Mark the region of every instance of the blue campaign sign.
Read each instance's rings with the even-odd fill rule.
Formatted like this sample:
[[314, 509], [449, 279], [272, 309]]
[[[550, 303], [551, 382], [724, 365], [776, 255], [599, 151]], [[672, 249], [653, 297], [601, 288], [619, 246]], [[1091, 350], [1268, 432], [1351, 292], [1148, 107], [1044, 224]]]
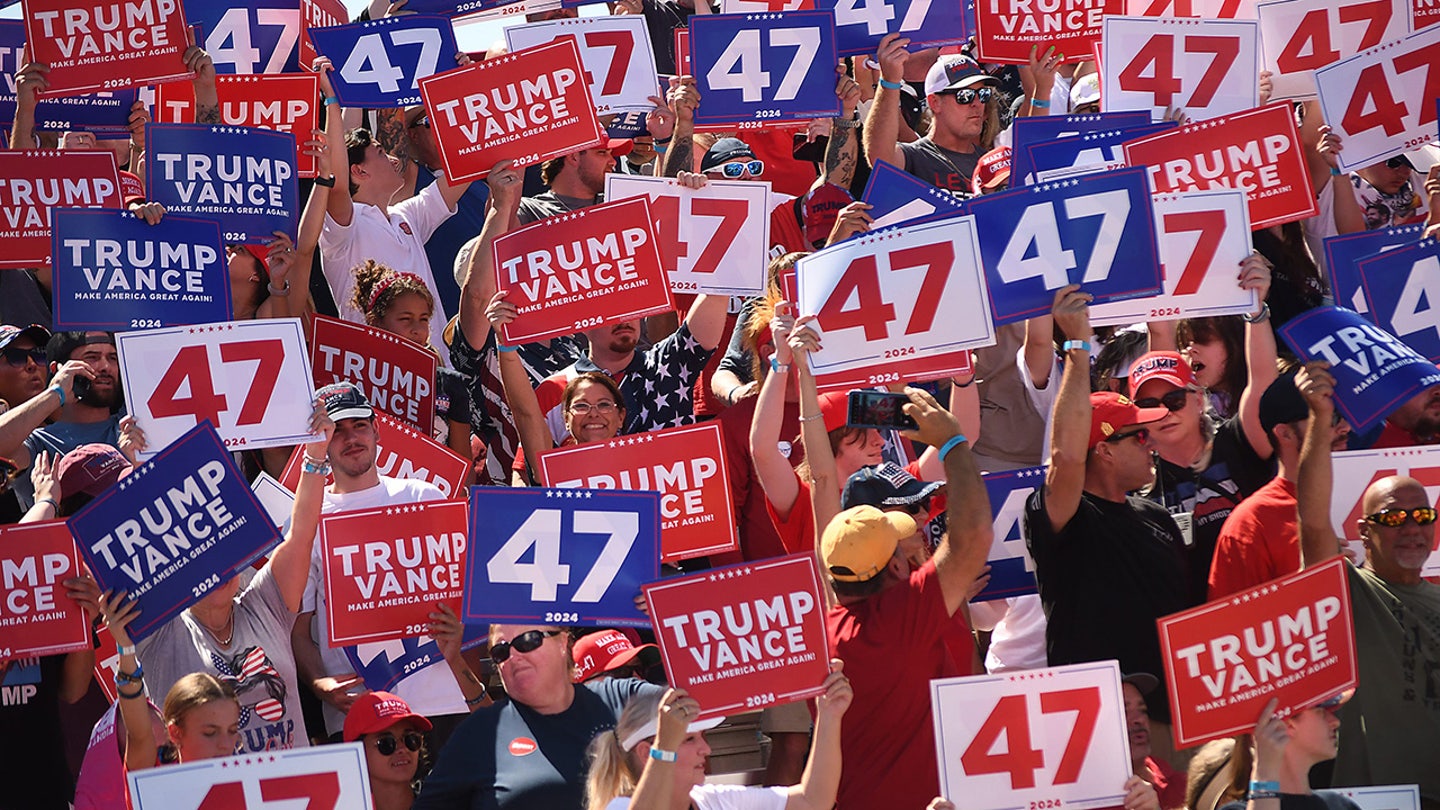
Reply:
[[249, 0], [239, 3], [229, 0], [187, 0], [184, 5], [187, 21], [197, 29], [196, 38], [203, 37], [203, 47], [211, 57], [218, 74], [246, 74], [296, 72], [298, 68], [298, 44], [302, 27], [299, 1], [295, 0]]
[[1362, 290], [1358, 269], [1360, 260], [1388, 250], [1418, 241], [1424, 228], [1423, 222], [1408, 225], [1371, 230], [1329, 237], [1324, 240], [1325, 263], [1333, 298], [1336, 303], [1368, 316], [1370, 308]]
[[147, 129], [147, 189], [152, 201], [161, 203], [171, 214], [190, 215], [219, 220], [225, 243], [265, 244], [274, 239], [274, 230], [295, 236], [299, 209], [295, 134], [251, 128], [194, 124], [148, 124]]
[[985, 588], [970, 601], [976, 602], [989, 601], [1037, 593], [1034, 564], [1029, 555], [1023, 529], [1026, 501], [1035, 490], [1044, 484], [1045, 467], [1031, 467], [1015, 470], [987, 473], [983, 476], [989, 498], [993, 521], [993, 540], [987, 563], [991, 566], [990, 579]]
[[1097, 303], [1156, 295], [1161, 291], [1163, 278], [1155, 233], [1149, 183], [1144, 167], [1077, 176], [967, 200], [966, 211], [974, 216], [996, 327], [1050, 312], [1056, 290], [1068, 284], [1081, 284]]
[[330, 58], [335, 67], [331, 75], [337, 97], [346, 107], [392, 108], [422, 103], [417, 81], [434, 74], [455, 67], [456, 42], [450, 20], [445, 16], [430, 14], [414, 14], [308, 30], [316, 52]]
[[53, 314], [56, 329], [118, 331], [135, 328], [151, 328], [226, 321], [232, 318], [228, 262], [217, 221], [168, 215], [153, 227], [129, 211], [63, 208], [52, 213]]
[[[138, 97], [138, 89], [43, 99], [37, 103], [35, 111], [35, 129], [42, 131], [88, 131], [100, 138], [128, 137], [130, 109]], [[24, 23], [19, 20], [0, 20], [0, 91], [0, 121], [13, 122], [16, 109], [15, 73], [20, 69], [25, 38]]]
[[1123, 165], [1125, 161], [1121, 145], [1125, 142], [1177, 128], [1179, 123], [1172, 121], [1146, 124], [1114, 129], [1098, 130], [1031, 144], [1027, 147], [1029, 171], [1033, 172], [1037, 181], [1047, 178], [1046, 173], [1083, 166], [1099, 167], [1104, 164], [1111, 163]]
[[132, 638], [140, 641], [263, 555], [279, 538], [278, 530], [265, 512], [209, 422], [203, 422], [116, 483], [66, 522], [86, 563], [102, 590], [125, 591], [140, 604], [140, 616], [129, 628]]
[[648, 618], [634, 605], [641, 586], [659, 578], [660, 493], [609, 490], [471, 487], [470, 540], [462, 618], [466, 623], [535, 623], [592, 626], [649, 624]]
[[[341, 647], [356, 673], [361, 676], [367, 688], [373, 691], [392, 691], [405, 678], [435, 664], [443, 663], [444, 658], [436, 642], [428, 637], [408, 637], [398, 640]], [[486, 625], [465, 625], [462, 640], [462, 649], [468, 650], [485, 642], [488, 629]]]
[[824, 11], [790, 11], [781, 13], [698, 15], [690, 19], [691, 64], [703, 102], [694, 115], [696, 125], [717, 125], [757, 121], [801, 120], [838, 115], [841, 103], [836, 93], [836, 29], [833, 15]]
[[964, 214], [964, 205], [959, 198], [920, 179], [885, 161], [878, 161], [871, 173], [861, 199], [872, 207], [869, 212], [872, 218], [871, 230], [907, 223], [924, 222]]
[[1277, 331], [1302, 361], [1322, 360], [1330, 362], [1330, 372], [1336, 379], [1335, 396], [1337, 407], [1356, 433], [1368, 433], [1397, 408], [1420, 391], [1440, 383], [1440, 368], [1398, 338], [1351, 310], [1329, 306], [1315, 308], [1291, 319]]
[[1432, 361], [1440, 361], [1440, 241], [1429, 239], [1395, 248], [1361, 260], [1358, 267], [1364, 295], [1371, 309], [1370, 318], [1377, 324]]
[[646, 113], [636, 111], [617, 114], [614, 119], [606, 128], [608, 136], [612, 138], [627, 139], [648, 134], [648, 127], [646, 121]]
[[1027, 148], [1032, 144], [1080, 135], [1087, 132], [1120, 129], [1151, 123], [1149, 113], [1145, 111], [1123, 111], [1106, 113], [1075, 115], [1036, 116], [1017, 118], [1012, 122], [1012, 161], [1011, 188], [1026, 185], [1033, 181]]
[[834, 12], [839, 56], [856, 56], [874, 54], [881, 39], [889, 33], [899, 33], [911, 40], [911, 52], [927, 47], [964, 43], [967, 38], [963, 0], [816, 0], [815, 8]]

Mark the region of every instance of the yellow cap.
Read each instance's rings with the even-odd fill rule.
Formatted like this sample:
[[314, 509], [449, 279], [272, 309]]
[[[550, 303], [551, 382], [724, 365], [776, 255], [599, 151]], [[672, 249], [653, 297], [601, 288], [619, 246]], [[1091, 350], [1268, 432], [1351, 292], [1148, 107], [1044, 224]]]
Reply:
[[911, 516], [903, 512], [884, 512], [873, 506], [861, 505], [843, 511], [834, 517], [824, 530], [821, 540], [821, 555], [831, 577], [837, 581], [852, 582], [864, 582], [881, 573], [889, 562], [900, 540], [917, 532], [917, 525]]

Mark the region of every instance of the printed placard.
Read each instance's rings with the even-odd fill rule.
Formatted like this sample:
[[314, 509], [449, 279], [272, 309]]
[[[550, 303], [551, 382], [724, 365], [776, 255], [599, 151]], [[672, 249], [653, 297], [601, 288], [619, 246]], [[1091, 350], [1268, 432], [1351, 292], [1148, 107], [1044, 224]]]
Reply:
[[441, 601], [458, 610], [463, 592], [466, 549], [467, 503], [463, 501], [445, 501], [420, 504], [407, 504], [323, 515], [318, 536], [324, 566], [325, 599], [331, 647], [428, 635], [430, 614]]
[[1113, 130], [1151, 124], [1150, 114], [1145, 111], [1119, 111], [1105, 113], [1024, 117], [1014, 119], [1012, 126], [1012, 172], [1010, 186], [1014, 188], [1034, 182], [1033, 171], [1029, 162], [1028, 147], [1032, 144], [1080, 135], [1087, 132]]
[[436, 401], [435, 381], [438, 359], [434, 354], [404, 338], [382, 329], [323, 316], [315, 316], [314, 335], [311, 346], [311, 364], [316, 388], [340, 381], [348, 381], [357, 385], [374, 407], [426, 430], [434, 424]]
[[245, 449], [297, 445], [314, 439], [308, 425], [315, 404], [312, 377], [300, 319], [292, 318], [228, 322], [127, 332], [115, 336], [121, 374], [130, 412], [145, 432], [149, 449], [141, 453], [148, 458], [206, 420], [217, 430], [227, 448]]
[[539, 460], [540, 476], [547, 487], [574, 488], [660, 491], [661, 527], [661, 562], [666, 562], [733, 551], [738, 547], [736, 523], [719, 424], [709, 423], [622, 436], [609, 441], [559, 448], [542, 454]]
[[1034, 561], [1030, 557], [1024, 534], [1025, 501], [1044, 484], [1046, 467], [1040, 466], [1006, 471], [988, 472], [983, 474], [992, 513], [993, 538], [987, 562], [990, 567], [990, 579], [984, 589], [970, 600], [976, 602], [997, 600], [1037, 593]]
[[655, 107], [648, 99], [659, 91], [654, 54], [645, 17], [640, 14], [562, 19], [511, 26], [504, 29], [507, 45], [512, 52], [547, 44], [566, 37], [572, 38], [578, 47], [591, 98], [598, 114], [631, 111], [648, 112]]
[[1360, 260], [1357, 269], [1373, 321], [1430, 360], [1440, 362], [1440, 240], [1428, 239], [1406, 245]]
[[[447, 176], [452, 184], [480, 179], [500, 160], [513, 160], [517, 166], [527, 166], [603, 143], [606, 135], [597, 118], [580, 61], [579, 51], [573, 39], [562, 39], [548, 44], [466, 66], [420, 80], [420, 87]], [[506, 100], [521, 100], [514, 110], [505, 110]]]
[[291, 519], [295, 497], [294, 493], [281, 485], [277, 479], [262, 471], [251, 483], [251, 487], [266, 514], [283, 534]]
[[695, 78], [704, 103], [694, 113], [697, 125], [717, 125], [751, 121], [807, 121], [814, 118], [833, 118], [841, 112], [840, 98], [835, 93], [837, 52], [834, 14], [824, 11], [795, 11], [783, 13], [697, 15], [691, 19]]
[[1264, 69], [1272, 73], [1272, 100], [1313, 97], [1316, 93], [1314, 71], [1360, 52], [1402, 37], [1411, 32], [1411, 11], [1407, 0], [1262, 0], [1256, 6], [1264, 52]]
[[1259, 23], [1253, 20], [1198, 19], [1178, 17], [1132, 17], [1110, 16], [1103, 20], [1103, 47], [1109, 69], [1102, 74], [1102, 96], [1107, 106], [1117, 109], [1150, 109], [1153, 119], [1162, 119], [1169, 108], [1182, 108], [1191, 120], [1200, 120], [1248, 110], [1259, 105], [1258, 74], [1260, 70]]
[[537, 222], [497, 238], [493, 246], [497, 289], [509, 291], [509, 301], [517, 306], [518, 318], [501, 329], [504, 344], [518, 345], [674, 310], [668, 279], [662, 266], [647, 198], [632, 198], [584, 208]]
[[224, 321], [231, 317], [229, 266], [217, 222], [208, 220], [168, 215], [152, 226], [129, 211], [61, 208], [54, 213], [52, 286], [54, 323], [56, 329], [117, 331]]
[[1202, 18], [1209, 19], [1256, 19], [1255, 0], [1127, 0], [1125, 14], [1137, 16]]
[[[1372, 484], [1384, 478], [1397, 475], [1413, 478], [1425, 488], [1433, 504], [1440, 495], [1440, 445], [1423, 445], [1398, 448], [1343, 451], [1333, 453], [1331, 522], [1337, 536], [1363, 557], [1365, 551], [1358, 527], [1367, 513], [1363, 509], [1363, 494]], [[1440, 576], [1440, 556], [1433, 548], [1421, 570], [1421, 576]]]
[[1351, 800], [1363, 810], [1421, 810], [1421, 805], [1418, 785], [1406, 785], [1334, 788], [1331, 791]]
[[182, 57], [189, 44], [185, 11], [179, 0], [23, 0], [23, 15], [32, 60], [49, 66], [47, 95], [61, 96], [103, 90], [114, 90], [191, 78]]
[[52, 238], [51, 213], [54, 208], [73, 207], [122, 209], [118, 172], [112, 153], [68, 150], [0, 150], [0, 239], [6, 246], [0, 254], [0, 269], [17, 269], [48, 266], [51, 261]]
[[1070, 62], [1080, 62], [1089, 58], [1092, 42], [1101, 39], [1103, 18], [1108, 15], [1118, 15], [1124, 12], [1124, 0], [1064, 0], [1049, 7], [1034, 8], [1028, 0], [977, 0], [976, 37], [980, 61], [1014, 64], [1028, 64], [1032, 47], [1038, 46], [1042, 54], [1051, 44]]
[[197, 426], [124, 477], [66, 522], [101, 590], [124, 591], [138, 603], [142, 613], [127, 629], [133, 640], [141, 641], [264, 554], [280, 536], [212, 427], [207, 423]]
[[[674, 52], [676, 69], [679, 75], [693, 75], [691, 55], [689, 43], [689, 28], [676, 28], [674, 32]], [[724, 8], [722, 0], [722, 13], [735, 13]]]
[[967, 210], [975, 220], [991, 306], [997, 326], [1050, 312], [1056, 290], [1069, 284], [1081, 283], [1096, 303], [1157, 295], [1162, 289], [1163, 275], [1160, 264], [1149, 185], [1142, 169], [1124, 169], [1098, 174], [1082, 175], [988, 195], [967, 201]]
[[1124, 325], [1143, 322], [1252, 313], [1259, 308], [1256, 292], [1238, 287], [1239, 265], [1251, 254], [1251, 233], [1244, 191], [1230, 189], [1155, 196], [1152, 201], [1164, 275], [1164, 292], [1157, 297], [1105, 303], [1090, 307], [1093, 325]]
[[1166, 121], [1112, 129], [1090, 131], [1053, 140], [1031, 143], [1026, 147], [1028, 159], [1027, 164], [1033, 172], [1033, 182], [1043, 182], [1084, 173], [1120, 168], [1126, 166], [1122, 147], [1125, 142], [1176, 129], [1178, 122]]
[[249, 0], [242, 4], [227, 0], [187, 0], [186, 5], [187, 17], [196, 30], [196, 36], [204, 35], [204, 48], [211, 57], [218, 74], [266, 74], [293, 73], [300, 69], [297, 60], [298, 45], [303, 29], [299, 4], [294, 0]]
[[709, 180], [703, 188], [691, 190], [672, 178], [630, 176], [611, 173], [606, 175], [605, 200], [612, 201], [645, 196], [659, 246], [661, 265], [668, 274], [671, 291], [728, 295], [755, 295], [763, 289], [765, 269], [768, 263], [770, 186], [769, 182]]
[[929, 47], [964, 43], [971, 33], [966, 29], [958, 0], [814, 0], [816, 9], [833, 11], [835, 19], [837, 49], [839, 56], [856, 56], [874, 53], [881, 39], [889, 33], [899, 33], [912, 41], [910, 47], [916, 50]]
[[275, 239], [274, 231], [296, 235], [299, 212], [295, 136], [289, 133], [242, 127], [193, 124], [152, 124], [147, 125], [147, 191], [151, 201], [162, 203], [169, 213], [219, 219], [226, 243], [266, 244]]
[[0, 530], [0, 581], [5, 596], [0, 601], [0, 661], [35, 656], [46, 656], [91, 649], [90, 624], [80, 606], [67, 597], [62, 582], [81, 575], [80, 557], [68, 527], [61, 520], [7, 526]]
[[646, 626], [651, 620], [634, 605], [642, 585], [659, 578], [660, 496], [658, 492], [492, 487], [470, 488], [471, 543], [462, 616], [466, 623], [537, 623], [582, 626]]
[[[435, 440], [426, 432], [422, 432], [382, 412], [376, 412], [377, 444], [376, 470], [383, 476], [423, 481], [435, 485], [446, 498], [460, 497], [470, 466], [466, 460]], [[296, 490], [301, 472], [303, 447], [296, 447], [278, 480], [292, 492]], [[333, 475], [327, 476], [327, 486], [333, 482]]]
[[809, 10], [815, 7], [812, 0], [721, 0], [720, 11], [725, 14], [739, 14], [769, 12], [786, 12], [802, 10]]
[[1345, 558], [1337, 558], [1267, 583], [1259, 587], [1157, 620], [1171, 706], [1174, 737], [1177, 748], [1192, 746], [1212, 739], [1252, 731], [1261, 708], [1271, 699], [1278, 699], [1280, 713], [1303, 709], [1354, 687], [1357, 681], [1353, 627]]
[[129, 794], [135, 810], [205, 810], [216, 806], [235, 810], [261, 810], [283, 800], [316, 810], [369, 810], [372, 802], [364, 742], [354, 742], [314, 747], [277, 750], [228, 758], [202, 760], [128, 772]]
[[1352, 311], [1335, 307], [1320, 307], [1305, 312], [1289, 321], [1278, 330], [1279, 335], [1296, 353], [1302, 362], [1325, 360], [1331, 363], [1330, 373], [1336, 378], [1335, 399], [1338, 410], [1357, 433], [1367, 433], [1412, 396], [1440, 381], [1440, 372], [1434, 364], [1396, 337]]
[[[131, 89], [56, 97], [48, 95], [39, 99], [34, 110], [35, 129], [41, 131], [88, 131], [100, 138], [115, 137], [129, 138], [128, 121], [131, 109], [138, 96], [138, 90]], [[0, 122], [13, 122], [16, 110], [15, 76], [26, 60], [24, 46], [26, 37], [24, 21], [15, 20], [0, 20]]]
[[[355, 673], [360, 675], [366, 687], [376, 691], [394, 691], [401, 681], [427, 667], [444, 662], [444, 658], [436, 642], [430, 637], [414, 638], [409, 637], [387, 642], [360, 644], [342, 648]], [[488, 625], [464, 625], [461, 648], [468, 650], [486, 643], [488, 636]]]
[[965, 797], [966, 806], [975, 810], [1012, 810], [1017, 807], [1100, 808], [1121, 805], [1125, 792], [1123, 786], [1131, 775], [1119, 668], [1114, 660], [1018, 672], [931, 680], [931, 700], [942, 795]]
[[1281, 103], [1211, 120], [1192, 123], [1172, 131], [1128, 142], [1123, 147], [1128, 165], [1147, 169], [1153, 190], [1156, 194], [1239, 187], [1247, 193], [1251, 228], [1258, 229], [1315, 216], [1319, 211], [1311, 186], [1303, 149], [1289, 104]]
[[300, 0], [301, 23], [301, 35], [298, 47], [298, 64], [307, 70], [313, 63], [318, 54], [315, 49], [309, 33], [310, 29], [332, 27], [346, 24], [350, 18], [342, 0]]
[[860, 199], [872, 207], [868, 212], [872, 218], [871, 231], [897, 225], [931, 221], [965, 213], [962, 201], [952, 194], [923, 181], [888, 162], [880, 160], [875, 165]]
[[1440, 49], [1440, 27], [1430, 27], [1395, 41], [1387, 42], [1320, 69], [1314, 73], [1322, 113], [1345, 146], [1337, 155], [1340, 170], [1348, 171], [1362, 168], [1437, 141], [1435, 94], [1440, 91], [1440, 67], [1436, 67], [1434, 54]]
[[847, 371], [820, 374], [815, 377], [818, 392], [844, 390], [902, 383], [931, 381], [973, 373], [973, 356], [969, 350], [958, 350], [931, 356], [881, 362]]
[[455, 53], [459, 52], [448, 17], [430, 14], [407, 14], [308, 31], [318, 53], [330, 58], [335, 68], [331, 75], [336, 96], [344, 106], [378, 108], [402, 107], [420, 103], [419, 80], [454, 66]]
[[1327, 237], [1324, 241], [1325, 263], [1333, 298], [1339, 304], [1362, 314], [1370, 312], [1360, 282], [1358, 266], [1360, 260], [1419, 240], [1424, 228], [1423, 222], [1412, 224]]
[[[254, 75], [218, 75], [216, 83], [222, 125], [254, 128], [294, 134], [297, 146], [296, 163], [298, 178], [313, 178], [317, 176], [316, 158], [304, 150], [304, 144], [313, 138], [312, 132], [321, 128], [317, 101], [319, 93], [318, 77], [312, 74], [258, 74]], [[194, 123], [194, 86], [188, 83], [171, 83], [156, 87], [155, 118], [157, 123]]]
[[963, 216], [865, 235], [801, 258], [797, 263], [798, 309], [801, 314], [818, 316], [812, 327], [820, 334], [824, 348], [807, 356], [812, 370], [818, 374], [870, 369], [880, 363], [931, 356], [993, 344], [994, 336], [976, 240], [976, 223], [972, 217]]
[[823, 684], [828, 675], [828, 653], [821, 580], [814, 554], [799, 554], [668, 579], [644, 587], [669, 682], [686, 690], [700, 705], [700, 720], [806, 699], [824, 693]]

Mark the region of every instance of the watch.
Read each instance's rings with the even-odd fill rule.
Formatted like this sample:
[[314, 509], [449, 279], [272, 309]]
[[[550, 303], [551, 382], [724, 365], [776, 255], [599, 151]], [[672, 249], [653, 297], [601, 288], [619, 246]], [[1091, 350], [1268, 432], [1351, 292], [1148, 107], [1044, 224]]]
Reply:
[[315, 184], [329, 188], [334, 188], [336, 183], [336, 178], [333, 174], [327, 177], [317, 177], [313, 179]]

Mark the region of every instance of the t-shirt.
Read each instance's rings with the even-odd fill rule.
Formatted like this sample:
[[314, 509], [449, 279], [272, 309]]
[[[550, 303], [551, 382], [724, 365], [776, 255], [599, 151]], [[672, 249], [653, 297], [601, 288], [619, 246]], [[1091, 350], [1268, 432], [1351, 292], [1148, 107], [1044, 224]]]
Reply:
[[1436, 752], [1440, 750], [1440, 586], [1428, 583], [1408, 585], [1390, 584], [1369, 570], [1349, 567], [1349, 580], [1360, 687], [1351, 700], [1342, 706], [1340, 744], [1331, 782], [1334, 787], [1418, 783], [1424, 803], [1440, 802], [1440, 769], [1435, 768]]
[[233, 634], [230, 646], [222, 648], [211, 634], [196, 621], [188, 609], [137, 644], [137, 656], [145, 668], [148, 691], [160, 704], [175, 681], [193, 672], [205, 672], [233, 685], [241, 705], [240, 722], [242, 751], [258, 751], [309, 746], [297, 691], [298, 680], [290, 637], [296, 615], [286, 605], [269, 563], [265, 564], [235, 600]]
[[646, 21], [654, 54], [657, 73], [667, 75], [677, 75], [674, 31], [678, 28], [686, 28], [693, 11], [670, 0], [643, 0], [642, 11]]
[[426, 779], [412, 810], [533, 810], [578, 810], [583, 807], [583, 782], [586, 772], [584, 751], [595, 735], [613, 729], [623, 707], [636, 694], [661, 692], [663, 688], [635, 679], [603, 679], [575, 685], [574, 700], [566, 710], [546, 716], [509, 699], [473, 712], [460, 724], [439, 754], [434, 770]]
[[968, 197], [972, 189], [972, 176], [982, 152], [979, 148], [969, 153], [958, 152], [939, 147], [927, 136], [910, 143], [898, 143], [905, 160], [904, 171], [939, 188]]
[[[1048, 414], [1037, 410], [1031, 399], [1030, 390], [1017, 367], [1016, 356], [1022, 350], [1025, 332], [1025, 323], [1004, 325], [996, 329], [996, 345], [979, 349], [973, 352], [983, 428], [973, 451], [982, 470], [1003, 469], [1010, 465], [1033, 466], [1043, 462], [1042, 449], [1047, 435], [1046, 420]], [[1008, 463], [1003, 466], [989, 465], [987, 459], [995, 459]], [[1058, 378], [1050, 381], [1047, 387], [1058, 390]]]
[[961, 610], [949, 615], [934, 561], [928, 561], [903, 583], [896, 584], [861, 602], [830, 608], [825, 617], [832, 655], [845, 661], [845, 672], [854, 687], [855, 699], [846, 714], [841, 735], [843, 766], [837, 804], [839, 810], [922, 810], [934, 796], [939, 781], [930, 700], [930, 679], [971, 674], [971, 655], [958, 656], [960, 636], [971, 638]]
[[4, 790], [0, 790], [0, 810], [67, 810], [74, 790], [74, 782], [67, 763], [59, 707], [59, 695], [66, 655], [11, 659], [0, 667], [0, 687], [5, 699], [0, 701], [0, 726], [6, 730], [0, 737], [0, 772], [6, 776]]
[[[1167, 512], [1155, 503], [1133, 495], [1120, 504], [1083, 492], [1075, 515], [1057, 532], [1053, 530], [1045, 508], [1046, 487], [1039, 487], [1027, 502], [1024, 527], [1027, 544], [1034, 564], [1039, 593], [1047, 615], [1047, 659], [1050, 666], [1117, 659], [1122, 672], [1164, 672], [1155, 620], [1198, 603], [1187, 595], [1187, 570], [1181, 533]], [[1162, 681], [1155, 698], [1147, 701], [1154, 719], [1169, 723], [1168, 701]]]
[[[109, 444], [118, 448], [119, 422], [124, 414], [115, 414], [105, 420], [87, 423], [59, 421], [37, 428], [25, 439], [24, 444], [33, 462], [43, 452], [48, 451], [55, 459], [85, 444], [94, 443]], [[28, 510], [34, 503], [34, 490], [29, 467], [13, 481], [13, 488], [23, 509]]]
[[523, 226], [560, 214], [599, 204], [603, 201], [602, 196], [598, 195], [592, 199], [577, 198], [560, 195], [552, 190], [532, 197], [523, 197], [520, 201], [516, 219]]
[[1298, 534], [1297, 490], [1293, 482], [1277, 476], [1237, 506], [1226, 519], [1218, 537], [1209, 574], [1207, 600], [1213, 600], [1252, 588], [1275, 578], [1299, 571], [1301, 567]]
[[[722, 435], [732, 502], [735, 511], [741, 556], [745, 562], [786, 555], [787, 550], [766, 506], [766, 499], [755, 469], [748, 442], [758, 398], [752, 395], [726, 408], [718, 418]], [[785, 402], [780, 436], [797, 437], [800, 431], [798, 403]], [[793, 468], [804, 459], [804, 447], [799, 441], [782, 440], [782, 450]], [[732, 561], [711, 559], [717, 564], [727, 564]]]
[[[1280, 810], [1360, 810], [1360, 806], [1347, 797], [1333, 791], [1321, 790], [1306, 794], [1280, 794]], [[1221, 810], [1246, 810], [1249, 805], [1245, 802], [1229, 802], [1222, 806]]]
[[451, 421], [468, 426], [470, 411], [470, 394], [466, 377], [453, 369], [442, 367], [437, 368], [435, 422], [432, 434], [436, 441], [445, 445], [448, 441]]
[[1185, 797], [1187, 786], [1187, 774], [1176, 770], [1163, 759], [1148, 756], [1144, 762], [1149, 773], [1149, 781], [1155, 789], [1162, 809], [1181, 808], [1185, 806]]
[[[783, 810], [788, 797], [786, 787], [756, 787], [736, 785], [703, 784], [690, 789], [689, 796], [694, 810]], [[631, 797], [618, 797], [607, 804], [605, 810], [627, 810], [631, 804]]]

